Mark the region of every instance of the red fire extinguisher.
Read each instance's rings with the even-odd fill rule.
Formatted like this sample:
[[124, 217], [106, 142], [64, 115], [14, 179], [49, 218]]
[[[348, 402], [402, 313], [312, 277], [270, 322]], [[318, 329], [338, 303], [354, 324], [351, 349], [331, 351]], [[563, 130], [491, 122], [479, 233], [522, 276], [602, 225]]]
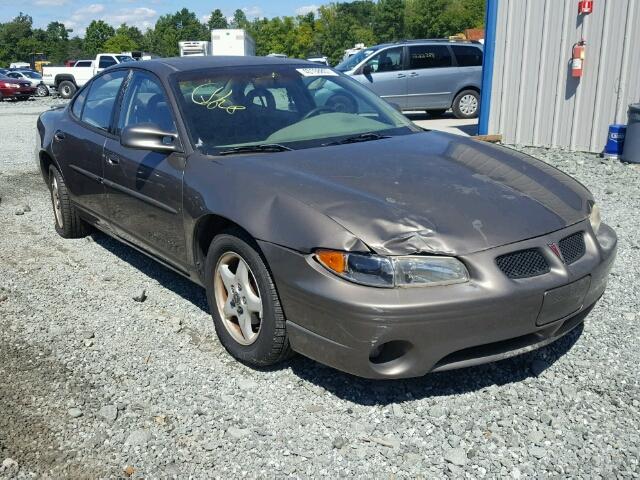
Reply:
[[593, 0], [580, 0], [579, 3], [579, 14], [588, 14], [592, 13], [593, 9]]
[[586, 41], [582, 40], [574, 45], [572, 51], [572, 56], [571, 67], [572, 77], [580, 78], [583, 74], [583, 70], [585, 57], [585, 49]]

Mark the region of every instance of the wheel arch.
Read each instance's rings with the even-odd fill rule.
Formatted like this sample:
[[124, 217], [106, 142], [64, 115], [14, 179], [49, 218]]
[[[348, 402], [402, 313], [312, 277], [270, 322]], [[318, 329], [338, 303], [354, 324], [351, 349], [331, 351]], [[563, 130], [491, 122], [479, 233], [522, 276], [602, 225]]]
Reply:
[[74, 76], [69, 74], [57, 74], [54, 80], [54, 84], [57, 89], [59, 85], [59, 84], [64, 81], [69, 81], [73, 83], [77, 87]]
[[468, 85], [461, 88], [454, 94], [453, 99], [455, 100], [456, 97], [461, 93], [466, 90], [472, 90], [478, 93], [479, 95], [481, 92], [481, 88], [475, 85]]
[[41, 150], [38, 155], [39, 164], [41, 173], [43, 178], [49, 187], [48, 178], [49, 180], [49, 170], [52, 165], [61, 173], [61, 169], [53, 157], [45, 150]]
[[[193, 257], [193, 261], [201, 281], [204, 281], [204, 267], [207, 254], [212, 241], [219, 234], [230, 229], [237, 229], [241, 231], [254, 241], [255, 238], [247, 229], [230, 219], [221, 215], [210, 213], [204, 215], [198, 219], [194, 227], [192, 241]], [[257, 250], [259, 254], [263, 256], [256, 241], [254, 246]]]

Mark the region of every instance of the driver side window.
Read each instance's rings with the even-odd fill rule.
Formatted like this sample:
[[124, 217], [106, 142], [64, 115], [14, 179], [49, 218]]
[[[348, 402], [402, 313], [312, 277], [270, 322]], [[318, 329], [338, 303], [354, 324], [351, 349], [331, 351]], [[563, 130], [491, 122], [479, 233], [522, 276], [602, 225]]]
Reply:
[[403, 55], [404, 47], [395, 47], [383, 51], [372, 57], [365, 65], [370, 68], [372, 73], [378, 73], [394, 71], [398, 71], [403, 69]]
[[126, 127], [141, 124], [153, 124], [166, 131], [175, 132], [176, 128], [168, 101], [164, 91], [158, 80], [146, 73], [142, 72], [135, 72], [132, 77], [123, 100], [117, 126], [117, 135]]

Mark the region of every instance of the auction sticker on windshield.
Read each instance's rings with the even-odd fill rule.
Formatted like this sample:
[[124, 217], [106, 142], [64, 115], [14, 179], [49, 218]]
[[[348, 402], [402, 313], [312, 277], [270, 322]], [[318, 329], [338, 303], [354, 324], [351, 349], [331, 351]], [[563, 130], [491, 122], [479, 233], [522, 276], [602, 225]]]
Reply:
[[323, 76], [338, 76], [338, 74], [332, 70], [327, 68], [298, 68], [297, 71], [302, 75], [306, 77]]

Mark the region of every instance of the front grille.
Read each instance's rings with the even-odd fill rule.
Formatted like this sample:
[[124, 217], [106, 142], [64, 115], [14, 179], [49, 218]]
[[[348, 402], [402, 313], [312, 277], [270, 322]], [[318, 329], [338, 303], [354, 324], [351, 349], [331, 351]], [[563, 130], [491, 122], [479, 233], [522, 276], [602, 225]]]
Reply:
[[566, 264], [570, 264], [573, 263], [585, 255], [586, 250], [583, 232], [579, 232], [562, 239], [558, 244], [559, 248]]
[[529, 249], [511, 253], [497, 257], [496, 262], [501, 271], [510, 278], [514, 279], [534, 277], [549, 272], [549, 265], [541, 253], [536, 249]]

